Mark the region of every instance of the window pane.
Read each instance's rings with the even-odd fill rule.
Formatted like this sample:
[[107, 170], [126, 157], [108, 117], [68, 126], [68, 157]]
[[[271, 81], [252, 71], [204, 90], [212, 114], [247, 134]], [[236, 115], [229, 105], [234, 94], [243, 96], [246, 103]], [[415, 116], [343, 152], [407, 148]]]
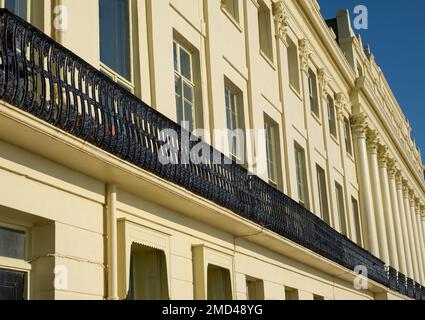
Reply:
[[347, 226], [345, 212], [344, 199], [344, 195], [342, 186], [337, 183], [336, 184], [337, 206], [339, 218], [340, 220], [341, 233], [347, 236], [348, 234], [347, 230]]
[[191, 73], [191, 65], [190, 56], [185, 50], [181, 49], [180, 50], [180, 68], [181, 68], [180, 72], [182, 76], [191, 81], [192, 80]]
[[362, 246], [362, 242], [361, 223], [361, 219], [360, 219], [358, 203], [356, 199], [352, 198], [352, 203], [354, 219], [357, 242], [358, 245]]
[[100, 49], [101, 61], [122, 76], [129, 80], [130, 80], [130, 51], [129, 16], [129, 9], [127, 0], [99, 0], [100, 28]]
[[327, 192], [326, 177], [325, 172], [322, 168], [317, 165], [317, 176], [318, 182], [319, 196], [321, 211], [322, 217], [325, 222], [329, 225], [330, 225], [330, 218], [329, 214], [328, 197]]
[[184, 98], [190, 102], [193, 102], [193, 90], [192, 86], [187, 84], [188, 83], [184, 83], [183, 85], [184, 93]]
[[174, 70], [178, 72], [178, 61], [177, 46], [175, 42], [173, 42], [173, 54], [174, 66]]
[[17, 231], [0, 227], [0, 256], [17, 259], [24, 260], [25, 258], [25, 243], [26, 237], [25, 232]]
[[8, 10], [21, 17], [21, 18], [26, 20], [27, 18], [27, 0], [6, 0], [5, 2], [5, 6]]
[[194, 130], [193, 121], [193, 113], [192, 104], [186, 101], [184, 101], [184, 117], [183, 121], [187, 122], [188, 123], [184, 123], [184, 127], [191, 132]]

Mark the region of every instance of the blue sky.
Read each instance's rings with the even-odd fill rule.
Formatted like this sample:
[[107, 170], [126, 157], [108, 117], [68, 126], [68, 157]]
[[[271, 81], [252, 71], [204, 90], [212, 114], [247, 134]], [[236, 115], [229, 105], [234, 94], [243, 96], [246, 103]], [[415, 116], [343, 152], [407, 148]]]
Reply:
[[425, 159], [425, 130], [423, 121], [425, 117], [425, 17], [425, 0], [367, 0], [361, 1], [357, 0], [319, 0], [322, 14], [326, 19], [335, 17], [337, 10], [343, 8], [349, 9], [353, 21], [354, 15], [353, 11], [356, 5], [364, 5], [368, 8], [369, 18], [368, 30], [355, 31], [361, 34], [364, 44], [369, 44], [377, 62], [381, 67], [403, 111], [409, 120], [412, 128], [412, 136], [421, 150], [422, 158]]

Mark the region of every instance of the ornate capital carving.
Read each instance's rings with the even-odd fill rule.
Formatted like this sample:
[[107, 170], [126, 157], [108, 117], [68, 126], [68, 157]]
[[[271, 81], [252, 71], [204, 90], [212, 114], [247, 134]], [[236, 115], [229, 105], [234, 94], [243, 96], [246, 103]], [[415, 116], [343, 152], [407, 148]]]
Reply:
[[328, 85], [331, 80], [331, 79], [327, 74], [324, 68], [321, 68], [318, 73], [318, 78], [321, 95], [326, 99], [328, 94], [327, 87], [328, 89]]
[[367, 129], [366, 132], [367, 147], [369, 152], [372, 153], [377, 153], [378, 144], [380, 140], [379, 141], [379, 136], [377, 130]]
[[367, 122], [367, 117], [364, 113], [360, 113], [351, 117], [351, 123], [353, 132], [353, 136], [359, 138], [366, 138], [366, 131], [368, 123]]
[[388, 160], [388, 147], [384, 145], [379, 145], [378, 148], [378, 162], [380, 167], [383, 168], [387, 168]]
[[409, 194], [410, 186], [409, 188], [408, 181], [404, 178], [402, 178], [402, 182], [403, 194], [404, 198], [410, 199], [409, 198]]
[[336, 94], [336, 99], [335, 104], [337, 112], [337, 115], [339, 120], [343, 120], [345, 116], [345, 111], [348, 107], [348, 100], [345, 95], [345, 94], [341, 92]]
[[273, 14], [277, 29], [277, 37], [279, 37], [282, 41], [286, 43], [286, 37], [289, 27], [289, 17], [286, 9], [282, 0], [279, 1], [273, 3]]
[[306, 38], [299, 40], [300, 60], [301, 64], [301, 68], [304, 72], [308, 72], [308, 71], [310, 67], [310, 58], [314, 51], [313, 49]]
[[403, 177], [400, 170], [398, 168], [395, 174], [395, 178], [397, 189], [403, 190]]
[[416, 213], [420, 215], [421, 211], [421, 201], [419, 197], [415, 197], [415, 207]]
[[415, 207], [415, 201], [416, 203], [415, 198], [416, 198], [415, 191], [409, 187], [408, 188], [409, 198], [411, 207]]
[[389, 157], [388, 156], [387, 161], [388, 175], [390, 179], [394, 179], [396, 178], [396, 174], [398, 170], [397, 166], [396, 165], [396, 161], [393, 159]]

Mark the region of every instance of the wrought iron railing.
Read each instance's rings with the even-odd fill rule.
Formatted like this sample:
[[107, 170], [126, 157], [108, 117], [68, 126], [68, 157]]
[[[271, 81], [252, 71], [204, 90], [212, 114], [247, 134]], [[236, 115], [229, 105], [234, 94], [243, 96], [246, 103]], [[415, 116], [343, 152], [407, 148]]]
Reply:
[[[407, 288], [402, 284], [404, 275], [388, 270], [383, 262], [333, 229], [316, 216], [282, 193], [197, 138], [191, 137], [189, 144], [183, 143], [182, 135], [188, 133], [178, 125], [150, 107], [108, 77], [31, 25], [2, 8], [0, 15], [0, 98], [14, 106], [74, 136], [90, 143], [126, 161], [222, 206], [246, 218], [351, 270], [358, 266], [366, 266], [370, 278], [388, 287], [395, 288], [394, 281], [401, 294]], [[164, 137], [161, 132], [165, 129], [173, 129], [178, 136], [169, 140], [177, 151], [173, 156], [178, 164], [164, 164], [160, 161]], [[201, 142], [210, 152], [201, 165], [182, 161], [189, 150]], [[413, 286], [409, 281], [409, 297]]]

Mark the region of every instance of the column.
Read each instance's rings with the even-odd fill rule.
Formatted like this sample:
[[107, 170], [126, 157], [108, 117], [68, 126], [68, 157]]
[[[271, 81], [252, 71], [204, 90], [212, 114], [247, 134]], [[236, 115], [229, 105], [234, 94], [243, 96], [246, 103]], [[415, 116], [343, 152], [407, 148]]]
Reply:
[[422, 280], [421, 285], [425, 287], [425, 237], [424, 230], [422, 227], [421, 204], [420, 206], [419, 199], [417, 202], [416, 213], [416, 217], [420, 243], [420, 248], [422, 259], [422, 269], [423, 267], [422, 274]]
[[415, 193], [411, 190], [410, 197], [410, 209], [412, 221], [414, 239], [417, 258], [418, 268], [418, 277], [417, 282], [420, 283], [424, 283], [424, 267], [423, 263], [424, 263], [422, 255], [421, 245], [421, 241], [420, 238], [417, 218], [416, 211], [416, 204]]
[[399, 213], [402, 229], [402, 233], [406, 263], [407, 267], [407, 272], [405, 275], [413, 279], [414, 275], [413, 271], [413, 267], [409, 240], [408, 231], [405, 212], [403, 192], [403, 186], [402, 177], [399, 171], [396, 176], [397, 193], [398, 197]]
[[411, 214], [410, 209], [410, 200], [409, 198], [410, 192], [407, 180], [403, 180], [403, 193], [405, 209], [406, 220], [408, 232], [408, 236], [410, 245], [411, 260], [413, 269], [413, 273], [414, 277], [412, 278], [416, 281], [420, 280], [419, 279], [418, 265], [416, 247], [414, 238], [414, 234]]
[[394, 213], [392, 209], [391, 197], [390, 192], [388, 175], [387, 162], [387, 157], [388, 147], [380, 145], [378, 149], [378, 162], [379, 166], [380, 182], [382, 193], [383, 209], [385, 217], [386, 227], [386, 237], [388, 241], [388, 245], [390, 266], [399, 271], [399, 265], [397, 249], [397, 234], [394, 226], [395, 222], [393, 218]]
[[366, 242], [367, 242], [366, 247], [372, 254], [378, 257], [380, 256], [379, 249], [374, 212], [373, 200], [370, 196], [372, 193], [370, 174], [367, 155], [366, 132], [367, 125], [366, 116], [363, 112], [352, 117], [353, 136], [356, 158], [357, 173], [359, 182], [361, 211], [362, 219], [362, 227]]
[[379, 176], [378, 159], [378, 144], [379, 140], [377, 130], [367, 130], [367, 141], [368, 161], [370, 173], [371, 185], [373, 185], [372, 191], [374, 210], [374, 215], [377, 228], [378, 244], [380, 254], [379, 258], [389, 265], [388, 241], [387, 240], [386, 229], [387, 231], [383, 209], [383, 205], [382, 192], [380, 180]]
[[407, 270], [406, 255], [404, 245], [403, 231], [401, 221], [399, 208], [398, 197], [396, 182], [396, 175], [397, 169], [394, 160], [388, 158], [388, 176], [390, 195], [391, 201], [391, 205], [395, 230], [395, 236], [396, 240], [399, 271], [406, 275], [407, 275]]

